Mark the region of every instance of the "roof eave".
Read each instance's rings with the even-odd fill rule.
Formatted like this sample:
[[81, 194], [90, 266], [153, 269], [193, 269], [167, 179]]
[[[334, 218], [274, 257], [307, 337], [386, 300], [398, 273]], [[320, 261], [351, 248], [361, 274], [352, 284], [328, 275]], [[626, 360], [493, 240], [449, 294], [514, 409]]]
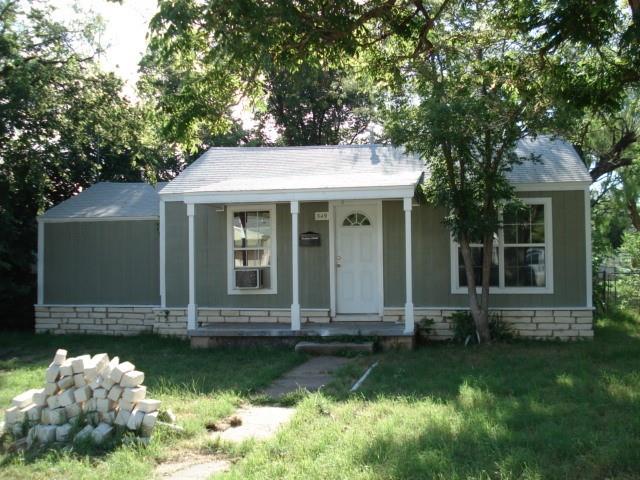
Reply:
[[591, 181], [554, 181], [552, 182], [539, 182], [521, 183], [511, 182], [515, 189], [515, 190], [523, 192], [528, 191], [567, 191], [584, 190], [590, 187], [592, 183]]
[[409, 184], [378, 186], [346, 187], [334, 188], [300, 189], [258, 190], [228, 192], [204, 191], [176, 193], [160, 193], [161, 199], [165, 201], [183, 201], [187, 203], [245, 203], [268, 202], [301, 201], [317, 201], [363, 199], [382, 199], [403, 198], [412, 196], [419, 179]]

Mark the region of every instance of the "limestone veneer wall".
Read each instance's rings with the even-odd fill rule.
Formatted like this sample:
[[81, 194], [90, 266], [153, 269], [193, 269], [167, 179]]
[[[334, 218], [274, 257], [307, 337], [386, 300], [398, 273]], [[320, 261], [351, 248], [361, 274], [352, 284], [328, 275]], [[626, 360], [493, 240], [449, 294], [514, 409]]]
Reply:
[[[511, 310], [494, 310], [493, 314], [499, 314], [505, 322], [511, 325], [515, 333], [521, 337], [546, 340], [553, 339], [567, 340], [592, 339], [594, 335], [593, 324], [593, 311], [589, 309], [565, 309], [557, 310], [545, 309]], [[424, 318], [433, 319], [430, 338], [434, 340], [447, 340], [454, 337], [453, 322], [451, 317], [456, 310], [446, 309], [435, 309], [415, 308], [414, 313], [416, 324]], [[385, 309], [385, 321], [404, 322], [404, 309]]]
[[[187, 337], [187, 314], [185, 308], [162, 308], [150, 306], [36, 306], [36, 333], [47, 332], [58, 334], [79, 333], [117, 335], [133, 335], [145, 332], [182, 337]], [[532, 309], [528, 310], [496, 310], [519, 336], [536, 339], [551, 339], [572, 340], [593, 338], [593, 312], [589, 309]], [[290, 323], [290, 311], [285, 309], [234, 309], [198, 308], [198, 325], [204, 327], [208, 324], [221, 323]], [[415, 308], [416, 323], [425, 317], [433, 320], [430, 338], [437, 340], [447, 340], [453, 337], [453, 323], [451, 317], [456, 310]], [[330, 321], [329, 311], [320, 309], [308, 310], [301, 311], [301, 321], [311, 323], [326, 323]], [[384, 321], [404, 323], [404, 308], [385, 308]]]

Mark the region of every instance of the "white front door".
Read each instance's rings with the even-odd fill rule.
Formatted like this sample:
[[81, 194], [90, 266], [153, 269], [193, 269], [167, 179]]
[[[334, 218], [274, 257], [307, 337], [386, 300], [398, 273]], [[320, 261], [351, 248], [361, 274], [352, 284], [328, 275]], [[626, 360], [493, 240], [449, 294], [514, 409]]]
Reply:
[[378, 204], [351, 204], [337, 205], [335, 210], [336, 234], [336, 284], [337, 314], [366, 314], [379, 313], [380, 299], [379, 268], [380, 264], [379, 251], [380, 246], [379, 231]]

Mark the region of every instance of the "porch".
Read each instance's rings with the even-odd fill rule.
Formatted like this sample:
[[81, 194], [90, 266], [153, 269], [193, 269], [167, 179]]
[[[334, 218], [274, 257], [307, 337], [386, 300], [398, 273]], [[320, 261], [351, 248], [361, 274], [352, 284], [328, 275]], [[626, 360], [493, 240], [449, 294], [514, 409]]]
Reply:
[[235, 324], [225, 323], [209, 324], [187, 331], [192, 347], [234, 346], [241, 345], [266, 344], [294, 344], [305, 338], [356, 337], [366, 338], [371, 337], [376, 338], [383, 349], [394, 348], [412, 348], [414, 340], [413, 332], [407, 334], [402, 323], [380, 322], [351, 322], [342, 321], [322, 324], [314, 323], [303, 323], [298, 330], [292, 330], [290, 325], [286, 324], [260, 323], [248, 324]]

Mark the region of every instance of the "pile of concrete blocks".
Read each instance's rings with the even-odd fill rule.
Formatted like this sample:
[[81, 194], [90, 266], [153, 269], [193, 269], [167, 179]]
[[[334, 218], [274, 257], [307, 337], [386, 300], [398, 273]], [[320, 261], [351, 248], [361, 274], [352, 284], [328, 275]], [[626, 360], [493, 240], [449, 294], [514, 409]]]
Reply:
[[146, 388], [143, 384], [145, 375], [129, 362], [120, 362], [118, 357], [111, 358], [105, 353], [68, 358], [66, 350], [58, 349], [46, 372], [44, 388], [25, 391], [12, 400], [12, 406], [5, 411], [5, 427], [17, 440], [26, 437], [28, 446], [55, 442], [68, 443], [85, 440], [100, 444], [111, 437], [117, 431], [129, 431], [148, 441], [156, 424], [160, 401], [146, 398]]

